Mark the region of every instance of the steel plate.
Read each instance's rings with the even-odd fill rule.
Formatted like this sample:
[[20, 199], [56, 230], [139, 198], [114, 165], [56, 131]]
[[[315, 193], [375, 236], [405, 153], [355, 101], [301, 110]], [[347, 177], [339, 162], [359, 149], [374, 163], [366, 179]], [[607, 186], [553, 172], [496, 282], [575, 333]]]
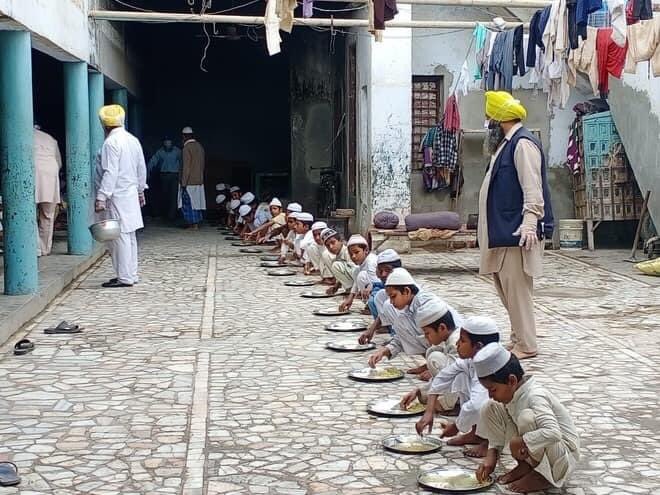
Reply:
[[272, 276], [292, 276], [297, 274], [297, 272], [285, 269], [276, 269], [272, 270], [268, 270], [267, 275]]
[[286, 265], [280, 263], [277, 261], [264, 261], [266, 262], [261, 262], [260, 265], [262, 267], [269, 268], [273, 268], [282, 267]]
[[314, 315], [323, 316], [341, 316], [350, 314], [350, 311], [339, 311], [336, 307], [334, 308], [327, 308], [315, 310], [313, 312]]
[[367, 368], [351, 370], [348, 375], [348, 377], [356, 381], [371, 382], [387, 382], [394, 381], [404, 378], [404, 373], [400, 370], [393, 367], [383, 367], [371, 368], [367, 367]]
[[239, 249], [239, 252], [247, 254], [258, 254], [263, 253], [263, 250], [258, 248], [250, 247], [245, 248]]
[[359, 321], [338, 321], [329, 324], [325, 326], [325, 330], [329, 331], [340, 332], [354, 332], [367, 330], [366, 329], [368, 325], [363, 322]]
[[383, 447], [389, 451], [402, 454], [417, 455], [424, 455], [439, 451], [442, 447], [443, 443], [440, 439], [430, 436], [408, 435], [394, 435], [385, 438], [382, 442]]
[[342, 340], [331, 342], [326, 342], [326, 348], [336, 351], [341, 352], [361, 352], [374, 349], [377, 347], [374, 343], [363, 344], [359, 344], [354, 338], [350, 340]]
[[495, 482], [491, 479], [482, 483], [478, 482], [475, 475], [476, 471], [458, 468], [450, 469], [435, 469], [423, 472], [418, 475], [418, 484], [425, 489], [435, 492], [458, 492], [462, 493], [482, 490], [491, 486]]
[[300, 296], [304, 298], [330, 298], [335, 297], [339, 295], [344, 295], [342, 294], [328, 294], [324, 291], [307, 291], [300, 294]]
[[225, 240], [235, 241], [239, 241], [242, 239], [239, 236], [231, 235], [225, 237]]
[[285, 286], [294, 287], [307, 287], [316, 285], [316, 282], [312, 280], [300, 279], [298, 280], [294, 280], [288, 281], [284, 283]]
[[400, 398], [384, 398], [374, 401], [367, 405], [367, 412], [374, 415], [386, 417], [410, 417], [422, 415], [425, 411], [425, 405], [416, 401], [407, 409], [403, 410], [400, 406]]
[[263, 255], [265, 256], [261, 256], [260, 259], [262, 261], [278, 261], [280, 257], [277, 255]]

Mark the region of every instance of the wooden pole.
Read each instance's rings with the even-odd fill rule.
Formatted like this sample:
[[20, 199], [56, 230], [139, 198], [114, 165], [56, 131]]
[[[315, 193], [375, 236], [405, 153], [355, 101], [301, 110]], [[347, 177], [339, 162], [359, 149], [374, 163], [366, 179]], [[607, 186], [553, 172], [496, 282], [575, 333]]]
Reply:
[[652, 191], [648, 190], [645, 195], [644, 201], [642, 207], [639, 221], [637, 227], [633, 245], [632, 248], [630, 258], [626, 261], [636, 262], [635, 254], [636, 254], [637, 247], [641, 233], [641, 231], [647, 212], [648, 204], [650, 197]]

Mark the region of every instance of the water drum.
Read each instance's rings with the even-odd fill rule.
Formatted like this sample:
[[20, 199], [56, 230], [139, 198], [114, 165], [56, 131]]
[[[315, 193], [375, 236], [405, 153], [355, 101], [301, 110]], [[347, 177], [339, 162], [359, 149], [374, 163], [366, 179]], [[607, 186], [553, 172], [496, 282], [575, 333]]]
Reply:
[[560, 249], [567, 250], [578, 250], [583, 248], [583, 229], [584, 221], [579, 219], [559, 219], [559, 226]]

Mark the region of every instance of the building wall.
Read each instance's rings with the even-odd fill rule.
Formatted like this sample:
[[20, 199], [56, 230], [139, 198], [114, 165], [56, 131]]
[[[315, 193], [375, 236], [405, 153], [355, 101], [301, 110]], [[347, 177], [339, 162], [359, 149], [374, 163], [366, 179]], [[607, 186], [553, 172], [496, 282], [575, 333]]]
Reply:
[[[522, 101], [528, 112], [528, 118], [525, 124], [530, 128], [539, 129], [549, 165], [548, 174], [553, 200], [553, 207], [556, 218], [572, 218], [574, 214], [571, 176], [564, 166], [569, 125], [573, 119], [572, 105], [585, 99], [575, 91], [564, 110], [556, 109], [552, 120], [547, 110], [547, 96], [541, 92], [536, 93], [528, 83], [528, 76], [514, 79], [514, 95]], [[470, 73], [475, 69], [474, 47], [470, 47], [472, 38], [472, 30], [447, 31], [428, 29], [414, 29], [413, 33], [412, 62], [412, 75], [439, 75], [444, 77], [444, 100], [450, 95], [458, 79], [466, 54]], [[411, 178], [412, 212], [423, 212], [456, 209], [464, 222], [468, 214], [478, 212], [478, 194], [487, 162], [483, 152], [483, 141], [485, 134], [466, 135], [463, 155], [464, 177], [463, 193], [456, 204], [450, 199], [448, 192], [427, 193], [423, 188], [421, 171], [413, 171]], [[456, 20], [472, 19], [486, 21], [499, 14], [506, 17], [506, 13], [495, 9], [488, 9], [491, 14], [482, 9], [414, 5], [413, 19]], [[462, 128], [467, 129], [483, 129], [485, 117], [483, 92], [477, 82], [471, 82], [468, 95], [459, 97]]]

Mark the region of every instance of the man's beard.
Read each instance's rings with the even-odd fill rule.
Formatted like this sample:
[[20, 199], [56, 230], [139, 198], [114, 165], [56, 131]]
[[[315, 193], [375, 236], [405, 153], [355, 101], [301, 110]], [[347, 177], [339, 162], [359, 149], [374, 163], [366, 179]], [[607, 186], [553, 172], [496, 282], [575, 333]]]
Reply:
[[486, 145], [487, 151], [492, 156], [497, 150], [499, 146], [504, 139], [505, 135], [503, 130], [501, 126], [496, 122], [492, 122], [489, 126]]

